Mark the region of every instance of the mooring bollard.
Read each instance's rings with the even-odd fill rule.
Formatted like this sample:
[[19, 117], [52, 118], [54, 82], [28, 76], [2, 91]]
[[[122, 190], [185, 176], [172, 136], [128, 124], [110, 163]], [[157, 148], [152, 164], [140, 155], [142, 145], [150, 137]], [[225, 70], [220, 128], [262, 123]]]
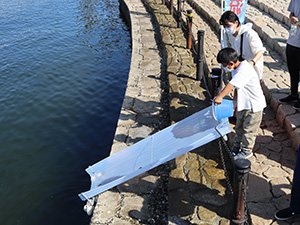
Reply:
[[187, 35], [187, 49], [191, 49], [191, 46], [192, 42], [191, 44], [192, 40], [191, 42], [192, 30], [192, 21], [193, 17], [192, 10], [187, 10], [187, 29], [188, 27], [187, 32], [188, 32]]
[[211, 83], [212, 87], [210, 88], [212, 88], [211, 95], [212, 95], [211, 97], [213, 98], [219, 94], [221, 80], [222, 70], [221, 68], [212, 68], [211, 77]]
[[203, 67], [205, 57], [204, 52], [204, 37], [205, 31], [203, 30], [199, 30], [198, 33], [198, 43], [197, 62], [197, 68], [196, 79], [199, 81], [201, 81], [203, 77], [204, 69], [204, 65]]
[[231, 221], [236, 224], [242, 225], [246, 223], [247, 223], [248, 219], [246, 203], [246, 192], [248, 183], [249, 173], [249, 172], [251, 168], [251, 163], [249, 160], [245, 159], [238, 159], [234, 161], [235, 176], [234, 174], [234, 193], [235, 193], [234, 197], [233, 208], [231, 217]]
[[177, 27], [180, 28], [181, 28], [182, 24], [182, 13], [181, 2], [182, 2], [181, 0], [177, 0]]

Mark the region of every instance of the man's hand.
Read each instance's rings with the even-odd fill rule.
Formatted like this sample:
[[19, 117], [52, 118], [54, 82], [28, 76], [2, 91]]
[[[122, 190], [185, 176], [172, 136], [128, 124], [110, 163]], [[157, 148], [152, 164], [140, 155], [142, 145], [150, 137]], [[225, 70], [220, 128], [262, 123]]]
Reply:
[[300, 24], [298, 22], [298, 18], [294, 16], [294, 13], [290, 13], [290, 23], [295, 25], [300, 26]]
[[290, 20], [291, 25], [292, 24], [296, 24], [298, 22], [298, 18], [293, 16], [292, 16]]

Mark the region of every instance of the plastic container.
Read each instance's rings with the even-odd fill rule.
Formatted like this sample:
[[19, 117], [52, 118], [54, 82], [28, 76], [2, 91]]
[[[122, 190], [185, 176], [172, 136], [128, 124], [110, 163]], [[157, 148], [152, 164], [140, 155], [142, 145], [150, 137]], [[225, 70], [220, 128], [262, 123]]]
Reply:
[[222, 103], [223, 104], [215, 105], [213, 101], [212, 106], [212, 113], [215, 120], [219, 120], [225, 118], [232, 117], [234, 113], [234, 108], [233, 101], [231, 100], [224, 99], [223, 98]]
[[295, 36], [297, 31], [297, 25], [292, 24], [290, 30], [290, 34], [291, 36]]

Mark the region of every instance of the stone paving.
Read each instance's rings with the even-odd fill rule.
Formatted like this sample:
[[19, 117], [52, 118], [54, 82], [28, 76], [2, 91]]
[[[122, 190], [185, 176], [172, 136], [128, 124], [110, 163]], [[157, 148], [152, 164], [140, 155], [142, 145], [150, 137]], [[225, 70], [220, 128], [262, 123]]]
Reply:
[[256, 225], [271, 225], [300, 224], [299, 218], [288, 222], [280, 222], [274, 221], [273, 215], [276, 210], [289, 206], [290, 195], [293, 170], [295, 163], [296, 155], [295, 151], [292, 147], [291, 142], [286, 132], [278, 123], [276, 119], [276, 115], [270, 107], [267, 107], [264, 111], [263, 121], [257, 137], [254, 149], [254, 156], [249, 159], [251, 162], [251, 168], [247, 196], [248, 205], [251, 215], [252, 223]]
[[[250, 22], [253, 23], [253, 27], [257, 32], [263, 41], [264, 45], [267, 49], [264, 55], [265, 64], [262, 85], [266, 98], [269, 104], [276, 113], [276, 117], [280, 125], [285, 128], [291, 140], [293, 148], [295, 149], [299, 146], [300, 140], [300, 118], [297, 112], [289, 105], [283, 105], [279, 104], [278, 100], [290, 93], [289, 88], [290, 80], [286, 62], [285, 52], [286, 40], [288, 36], [288, 16], [287, 7], [289, 2], [288, 0], [280, 1], [275, 1], [271, 4], [268, 4], [269, 1], [257, 0], [250, 0], [246, 12], [246, 22]], [[205, 19], [217, 32], [219, 35], [220, 29], [218, 22], [220, 18], [220, 0], [187, 0], [188, 4], [185, 8], [193, 8], [195, 12]], [[213, 55], [212, 60], [213, 60], [215, 54], [210, 52], [206, 55]]]
[[[162, 1], [150, 0], [127, 0], [126, 4], [130, 13], [132, 32], [132, 59], [127, 88], [111, 154], [117, 152], [167, 126], [180, 120], [209, 105], [207, 93], [195, 79], [196, 68], [191, 51], [186, 50], [186, 39]], [[218, 143], [216, 141], [179, 157], [167, 164], [161, 166], [100, 195], [90, 224], [168, 224], [172, 225], [189, 224], [228, 224], [231, 204], [218, 151]], [[267, 51], [264, 55], [265, 61], [264, 77], [262, 84], [269, 106], [265, 109], [263, 119], [254, 150], [254, 156], [250, 158], [251, 168], [247, 200], [253, 224], [283, 224], [300, 224], [300, 218], [286, 222], [274, 221], [273, 214], [278, 209], [288, 206], [295, 158], [295, 149], [299, 143], [300, 115], [289, 105], [280, 105], [277, 100], [289, 92], [289, 78], [285, 61], [284, 51], [288, 20], [286, 9], [289, 1], [278, 1], [249, 0], [247, 11], [247, 21], [253, 22], [255, 28], [263, 40]], [[206, 71], [218, 66], [215, 57], [220, 48], [219, 33], [220, 2], [212, 0], [188, 0], [183, 9], [194, 8], [193, 29], [195, 35], [199, 29], [205, 30]], [[233, 128], [229, 140], [234, 134]]]
[[[228, 217], [231, 203], [226, 193], [226, 185], [224, 181], [225, 178], [218, 149], [218, 142], [213, 142], [209, 144], [181, 156], [170, 162], [170, 170], [168, 190], [169, 212], [169, 224], [229, 224]], [[196, 80], [196, 66], [192, 57], [191, 51], [186, 51], [186, 42], [181, 30], [177, 28], [177, 24], [167, 8], [161, 4], [161, 1], [149, 0], [147, 2], [154, 16], [159, 23], [159, 30], [162, 38], [162, 42], [166, 50], [165, 54], [167, 59], [167, 70], [169, 81], [170, 91], [170, 115], [171, 123], [174, 123], [210, 105], [206, 91], [201, 87], [200, 82]]]
[[[263, 122], [257, 138], [256, 145], [254, 149], [254, 157], [251, 158], [252, 168], [250, 174], [248, 196], [247, 198], [253, 224], [300, 224], [300, 218], [288, 223], [274, 221], [273, 215], [276, 210], [288, 206], [289, 202], [292, 178], [296, 155], [295, 150], [299, 144], [299, 130], [298, 125], [300, 118], [299, 113], [289, 105], [279, 105], [278, 99], [289, 93], [289, 77], [286, 64], [285, 51], [285, 41], [288, 36], [288, 16], [287, 8], [289, 1], [274, 1], [250, 0], [247, 9], [246, 18], [246, 22], [252, 22], [263, 41], [267, 51], [264, 55], [265, 63], [264, 74], [262, 84], [269, 107], [265, 110]], [[220, 5], [220, 1], [188, 0], [189, 6], [194, 8], [197, 13], [211, 23], [218, 32], [220, 28], [218, 24]], [[211, 63], [210, 67], [214, 66], [213, 58], [207, 64]], [[196, 16], [194, 24], [198, 22]], [[206, 40], [205, 44], [211, 45]]]
[[[121, 3], [121, 7], [130, 21], [132, 36], [132, 57], [129, 76], [128, 77], [127, 87], [112, 147], [111, 155], [135, 143], [165, 127], [168, 125], [167, 113], [164, 105], [164, 91], [168, 90], [161, 72], [164, 69], [161, 63], [162, 59], [157, 45], [155, 39], [155, 34], [150, 17], [140, 0], [130, 0], [127, 5]], [[117, 224], [121, 225], [132, 224], [149, 224], [151, 218], [157, 215], [150, 207], [151, 203], [155, 203], [155, 199], [152, 197], [154, 193], [164, 193], [163, 178], [160, 171], [165, 169], [159, 166], [156, 170], [150, 171], [99, 195], [97, 204], [90, 224]], [[164, 204], [161, 203], [161, 211], [163, 211]], [[130, 17], [126, 14], [126, 10], [130, 12]]]

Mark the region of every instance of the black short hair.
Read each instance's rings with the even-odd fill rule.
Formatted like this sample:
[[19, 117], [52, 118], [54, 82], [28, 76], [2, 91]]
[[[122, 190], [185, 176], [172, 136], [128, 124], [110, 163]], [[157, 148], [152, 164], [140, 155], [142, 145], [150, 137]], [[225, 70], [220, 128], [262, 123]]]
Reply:
[[217, 58], [218, 63], [224, 63], [229, 64], [230, 61], [232, 61], [236, 63], [238, 60], [238, 55], [236, 51], [232, 48], [230, 47], [226, 47], [228, 48], [221, 49], [218, 54], [217, 57]]
[[219, 21], [220, 25], [226, 25], [227, 22], [230, 22], [235, 23], [235, 21], [238, 21], [238, 26], [240, 26], [240, 22], [238, 16], [233, 12], [229, 10], [229, 11], [224, 12], [221, 17]]

